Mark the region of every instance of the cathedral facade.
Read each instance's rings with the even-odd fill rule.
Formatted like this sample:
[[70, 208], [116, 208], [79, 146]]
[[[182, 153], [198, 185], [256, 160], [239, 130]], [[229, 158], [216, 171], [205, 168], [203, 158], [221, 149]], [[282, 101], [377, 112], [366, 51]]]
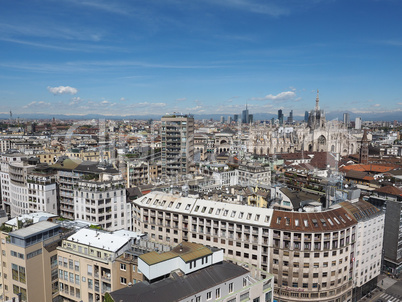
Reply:
[[316, 105], [314, 109], [310, 111], [307, 124], [288, 128], [284, 127], [275, 128], [264, 125], [253, 126], [250, 130], [247, 151], [255, 154], [264, 155], [286, 153], [291, 153], [303, 151], [316, 152], [329, 152], [338, 153], [342, 156], [357, 153], [360, 147], [360, 142], [357, 137], [351, 134], [345, 126], [341, 122], [335, 121], [326, 121], [324, 110], [320, 110], [319, 105], [319, 96], [317, 91]]

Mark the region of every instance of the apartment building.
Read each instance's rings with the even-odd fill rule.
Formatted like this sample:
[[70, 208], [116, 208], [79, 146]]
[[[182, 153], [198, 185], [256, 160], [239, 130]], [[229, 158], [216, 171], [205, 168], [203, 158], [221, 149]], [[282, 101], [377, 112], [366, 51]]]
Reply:
[[91, 180], [100, 179], [101, 181], [105, 179], [112, 179], [115, 177], [120, 177], [119, 171], [110, 166], [105, 166], [95, 162], [76, 160], [64, 157], [61, 157], [57, 163], [51, 166], [53, 169], [57, 171], [57, 180], [59, 192], [60, 208], [60, 216], [69, 219], [75, 219], [76, 217], [75, 213], [74, 198], [75, 197], [74, 190], [79, 188], [77, 186], [78, 181], [82, 179], [87, 180]]
[[377, 287], [377, 281], [382, 269], [382, 258], [384, 234], [385, 213], [379, 210], [368, 202], [357, 201], [348, 203], [344, 202], [339, 204], [352, 215], [357, 221], [357, 228], [355, 249], [351, 255], [351, 264], [353, 268], [354, 275], [352, 279], [354, 283], [354, 298], [358, 300]]
[[[126, 177], [127, 183], [127, 188], [130, 188], [134, 186], [137, 186], [149, 183], [151, 178], [151, 168], [149, 163], [145, 161], [129, 161], [131, 162], [127, 162], [127, 169], [126, 167], [127, 173]], [[153, 172], [155, 172], [154, 169]]]
[[126, 199], [125, 181], [121, 178], [118, 180], [107, 179], [103, 180], [99, 179], [87, 180], [81, 179], [76, 182], [73, 192], [74, 197], [73, 201], [75, 206], [75, 218], [94, 223], [99, 225], [103, 228], [111, 231], [121, 229], [132, 230], [131, 204]]
[[74, 171], [79, 165], [81, 161], [62, 157], [51, 167], [57, 171], [57, 178], [59, 193], [59, 213], [61, 217], [69, 219], [74, 219], [74, 193], [73, 195], [74, 184], [77, 182], [81, 175], [82, 174]]
[[163, 301], [184, 301], [188, 302], [215, 301], [259, 301], [272, 302], [273, 275], [269, 275], [264, 279], [256, 278], [250, 271], [245, 268], [229, 262], [223, 261], [223, 251], [209, 248], [200, 244], [186, 242], [182, 242], [170, 251], [163, 253], [152, 252], [139, 256], [138, 265], [148, 283], [142, 283], [110, 293], [111, 301], [121, 302], [130, 301], [146, 301], [150, 302]]
[[92, 229], [81, 229], [74, 234], [63, 240], [61, 246], [57, 248], [58, 263], [59, 271], [59, 294], [62, 301], [86, 301], [90, 302], [99, 301], [103, 301], [105, 293], [119, 289], [128, 285], [127, 279], [120, 274], [120, 268], [123, 272], [128, 267], [123, 265], [121, 261], [118, 262], [119, 269], [116, 269], [116, 259], [124, 254], [136, 240], [140, 238], [140, 234], [127, 231], [123, 233], [107, 233]]
[[57, 187], [56, 180], [56, 176], [54, 170], [50, 168], [46, 165], [38, 165], [27, 175], [27, 179], [28, 207], [28, 213], [42, 212], [46, 212], [58, 215]]
[[[360, 216], [356, 216], [356, 209], [367, 209], [367, 215], [377, 217], [379, 210], [362, 201], [348, 209], [349, 201], [343, 205], [336, 205], [325, 211], [321, 211], [320, 207], [309, 207], [308, 212], [283, 211], [179, 196], [155, 192], [152, 192], [133, 201], [133, 224], [134, 230], [147, 233], [151, 240], [172, 244], [177, 244], [183, 240], [215, 247], [222, 249], [226, 258], [238, 262], [246, 262], [274, 275], [276, 284], [275, 297], [280, 301], [352, 301], [353, 288], [364, 286], [378, 274], [377, 266], [366, 274], [366, 262], [364, 268], [363, 278], [355, 279], [355, 273], [361, 274], [361, 266], [353, 266], [357, 253], [362, 254], [356, 240]], [[370, 261], [368, 265], [372, 267], [381, 257], [381, 253], [373, 253], [369, 255]], [[367, 233], [372, 232], [379, 226], [369, 222], [366, 226]], [[372, 244], [379, 246], [379, 236]], [[362, 217], [362, 229], [364, 225]]]
[[8, 154], [2, 156], [1, 171], [1, 184], [3, 208], [13, 217], [26, 213], [28, 213], [44, 211], [57, 214], [57, 190], [55, 177], [53, 171], [46, 166], [38, 165], [38, 160], [35, 158], [28, 158], [18, 154]]
[[161, 144], [162, 170], [162, 177], [174, 177], [189, 174], [192, 170], [194, 163], [194, 118], [192, 115], [174, 114], [172, 115], [166, 115], [161, 118], [162, 125], [161, 128], [161, 135], [162, 139]]
[[42, 221], [37, 223], [9, 233], [5, 232], [0, 232], [1, 248], [1, 254], [0, 301], [9, 301], [14, 297], [17, 301], [20, 294], [22, 301], [52, 301], [57, 296], [58, 288], [57, 249], [57, 245], [60, 240], [60, 227], [56, 224], [46, 221]]

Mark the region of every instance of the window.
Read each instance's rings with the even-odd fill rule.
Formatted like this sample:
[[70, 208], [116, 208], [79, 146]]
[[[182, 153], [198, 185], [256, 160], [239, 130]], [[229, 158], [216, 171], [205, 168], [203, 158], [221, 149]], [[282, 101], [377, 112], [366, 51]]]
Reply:
[[122, 277], [120, 277], [120, 283], [122, 284], [126, 284], [127, 282], [126, 278]]
[[92, 265], [88, 265], [87, 268], [87, 274], [91, 276], [92, 274], [93, 269]]
[[247, 286], [247, 278], [243, 278], [243, 287]]
[[212, 293], [211, 292], [207, 292], [207, 300], [213, 299], [212, 298]]
[[217, 288], [216, 291], [216, 298], [220, 298], [221, 293], [220, 292], [220, 288]]
[[229, 283], [229, 293], [232, 293], [233, 291], [233, 283]]
[[120, 270], [126, 271], [126, 264], [122, 263], [120, 265]]

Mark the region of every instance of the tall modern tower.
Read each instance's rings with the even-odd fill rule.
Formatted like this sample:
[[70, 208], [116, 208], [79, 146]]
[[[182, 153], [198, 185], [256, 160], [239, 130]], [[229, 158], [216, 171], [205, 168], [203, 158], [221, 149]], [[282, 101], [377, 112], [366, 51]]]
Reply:
[[309, 112], [307, 111], [305, 111], [304, 121], [307, 123], [309, 118]]
[[194, 117], [191, 115], [174, 114], [163, 116], [161, 120], [162, 124], [161, 128], [162, 146], [161, 152], [162, 164], [162, 177], [171, 177], [184, 175], [191, 173], [191, 168], [194, 162]]
[[343, 116], [343, 122], [346, 127], [348, 127], [350, 123], [350, 118], [349, 113], [344, 113]]
[[242, 123], [244, 123], [248, 124], [249, 122], [249, 111], [247, 107], [247, 103], [246, 105], [246, 109], [242, 111]]
[[284, 115], [283, 117], [283, 112], [280, 108], [278, 111], [278, 115], [279, 125], [283, 125], [283, 121]]
[[289, 116], [287, 120], [288, 125], [289, 124], [292, 124], [294, 122], [293, 115], [293, 110], [291, 110], [289, 114]]

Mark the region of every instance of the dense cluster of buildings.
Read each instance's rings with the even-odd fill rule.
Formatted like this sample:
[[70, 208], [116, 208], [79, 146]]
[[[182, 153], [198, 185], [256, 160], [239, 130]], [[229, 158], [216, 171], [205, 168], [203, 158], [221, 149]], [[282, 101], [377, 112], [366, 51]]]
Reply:
[[1, 244], [0, 301], [135, 301], [227, 301], [326, 301], [356, 301], [375, 288], [381, 271], [398, 276], [402, 269], [402, 171], [400, 135], [396, 127], [387, 132], [361, 121], [352, 126], [348, 114], [339, 122], [327, 122], [317, 94], [316, 107], [307, 114], [305, 122], [296, 123], [292, 111], [286, 121], [282, 112], [278, 112], [278, 120], [268, 124], [255, 121], [247, 109], [228, 121], [198, 121], [190, 114], [167, 114], [158, 121], [106, 121], [101, 125], [92, 120], [69, 128], [67, 122], [50, 122], [40, 133], [31, 122], [24, 130], [33, 134], [15, 133], [15, 126], [1, 136], [0, 185], [1, 192], [0, 229]]

